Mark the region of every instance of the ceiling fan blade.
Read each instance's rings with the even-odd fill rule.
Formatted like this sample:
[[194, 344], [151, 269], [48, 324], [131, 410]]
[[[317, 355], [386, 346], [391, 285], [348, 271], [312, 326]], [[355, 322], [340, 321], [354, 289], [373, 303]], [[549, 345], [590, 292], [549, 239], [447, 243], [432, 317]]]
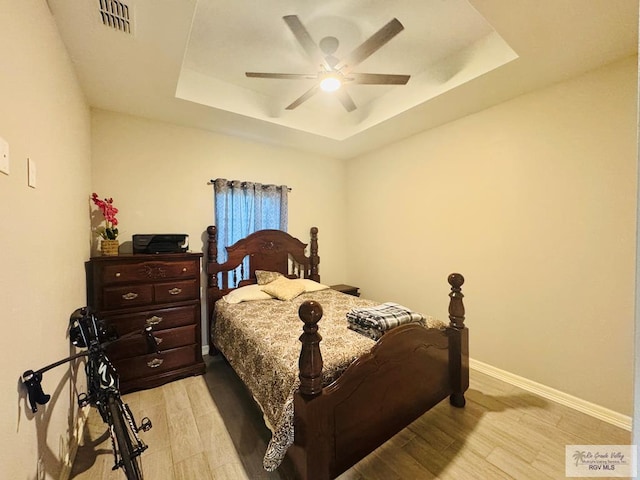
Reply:
[[245, 72], [245, 76], [252, 78], [258, 78], [281, 79], [317, 79], [317, 75], [305, 74], [274, 73], [249, 72]]
[[347, 111], [350, 112], [356, 109], [356, 105], [350, 96], [344, 88], [340, 88], [334, 92], [334, 93]]
[[410, 75], [386, 74], [355, 73], [350, 73], [348, 78], [353, 79], [352, 83], [358, 84], [393, 85], [404, 85], [410, 80]]
[[388, 42], [395, 36], [403, 30], [404, 26], [395, 18], [394, 18], [360, 45], [337, 64], [334, 69], [340, 70], [346, 67], [347, 71], [360, 63]]
[[324, 56], [318, 46], [314, 41], [302, 23], [296, 15], [288, 15], [283, 17], [283, 18], [296, 38], [307, 54], [317, 65], [323, 65], [327, 70], [331, 70], [331, 66], [327, 62]]
[[294, 109], [307, 100], [312, 96], [317, 93], [319, 89], [319, 85], [314, 85], [314, 86], [302, 95], [289, 105], [285, 108], [288, 110], [292, 110]]

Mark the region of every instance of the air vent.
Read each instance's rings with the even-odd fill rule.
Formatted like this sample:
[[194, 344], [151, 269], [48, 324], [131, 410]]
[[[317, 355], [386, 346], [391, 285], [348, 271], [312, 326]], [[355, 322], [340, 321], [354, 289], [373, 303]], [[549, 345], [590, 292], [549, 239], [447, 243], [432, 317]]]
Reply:
[[101, 18], [104, 25], [131, 35], [132, 32], [129, 6], [126, 4], [118, 0], [99, 0]]

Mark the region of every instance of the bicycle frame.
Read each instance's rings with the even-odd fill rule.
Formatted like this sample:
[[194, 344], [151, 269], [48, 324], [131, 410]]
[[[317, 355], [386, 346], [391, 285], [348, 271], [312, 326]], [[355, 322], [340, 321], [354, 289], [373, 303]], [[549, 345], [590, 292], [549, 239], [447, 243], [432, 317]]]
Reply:
[[144, 417], [139, 427], [128, 405], [121, 400], [119, 389], [119, 378], [115, 369], [102, 349], [98, 349], [95, 355], [89, 354], [85, 368], [87, 376], [87, 394], [78, 394], [78, 404], [81, 408], [87, 405], [94, 405], [100, 414], [102, 419], [109, 427], [110, 434], [114, 456], [114, 463], [113, 470], [122, 467], [122, 457], [118, 455], [118, 451], [116, 447], [116, 439], [112, 414], [109, 408], [109, 402], [117, 402], [132, 434], [135, 444], [133, 452], [134, 457], [139, 455], [148, 448], [138, 435], [139, 430], [147, 431], [152, 427], [149, 419]]
[[38, 405], [45, 405], [51, 397], [42, 390], [41, 382], [43, 374], [47, 371], [80, 358], [87, 358], [85, 369], [87, 380], [87, 393], [78, 393], [78, 404], [80, 408], [90, 405], [96, 407], [104, 422], [108, 425], [114, 454], [114, 464], [113, 469], [124, 468], [122, 455], [118, 448], [114, 428], [115, 423], [121, 424], [121, 420], [114, 422], [113, 412], [120, 412], [133, 436], [134, 445], [130, 445], [133, 450], [127, 453], [128, 462], [140, 455], [147, 447], [138, 435], [139, 430], [148, 431], [152, 425], [150, 420], [145, 417], [138, 426], [128, 405], [122, 401], [119, 388], [119, 378], [106, 353], [107, 346], [120, 340], [136, 335], [145, 335], [148, 349], [159, 354], [157, 344], [152, 332], [152, 327], [148, 326], [143, 332], [132, 332], [121, 337], [110, 333], [98, 319], [84, 308], [76, 310], [71, 316], [69, 332], [71, 343], [78, 347], [87, 349], [34, 371], [29, 369], [23, 373], [22, 380], [27, 389], [30, 406], [33, 413], [37, 412]]

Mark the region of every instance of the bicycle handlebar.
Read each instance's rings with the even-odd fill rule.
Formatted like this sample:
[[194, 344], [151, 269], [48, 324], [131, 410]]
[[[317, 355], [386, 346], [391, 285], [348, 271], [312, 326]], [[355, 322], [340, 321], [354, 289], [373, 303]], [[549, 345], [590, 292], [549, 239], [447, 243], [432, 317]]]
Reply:
[[28, 370], [23, 373], [22, 380], [25, 385], [26, 385], [28, 393], [28, 397], [32, 413], [36, 413], [38, 409], [36, 405], [45, 405], [50, 399], [50, 395], [44, 393], [41, 385], [42, 373], [38, 372], [33, 372], [32, 370]]
[[[144, 334], [149, 353], [159, 353], [158, 344], [153, 334], [153, 330], [152, 326], [148, 326], [141, 332], [131, 332], [121, 337], [111, 337], [104, 341], [100, 341], [101, 334], [106, 335], [106, 330], [93, 328], [90, 337], [91, 342], [86, 346], [88, 350], [75, 354], [51, 364], [36, 371], [30, 370], [25, 371], [20, 378], [27, 389], [29, 402], [33, 413], [37, 413], [38, 405], [45, 405], [50, 399], [50, 395], [44, 393], [41, 383], [43, 373], [62, 364], [69, 362], [77, 358], [96, 354], [104, 350], [110, 344], [137, 334]], [[74, 321], [80, 322], [96, 319], [84, 308], [76, 310], [71, 316], [70, 322], [72, 325]], [[90, 331], [82, 331], [85, 335]]]
[[145, 333], [145, 339], [147, 346], [148, 353], [159, 353], [158, 344], [156, 338], [153, 334], [153, 326], [147, 326], [144, 331]]

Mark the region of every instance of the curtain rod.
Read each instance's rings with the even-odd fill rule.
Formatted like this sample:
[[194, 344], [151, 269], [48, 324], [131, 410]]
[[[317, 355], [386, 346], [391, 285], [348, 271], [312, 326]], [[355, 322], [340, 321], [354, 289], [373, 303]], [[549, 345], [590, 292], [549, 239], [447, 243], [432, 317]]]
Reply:
[[[242, 181], [242, 182], [235, 180], [231, 181], [227, 181], [227, 186], [232, 186], [236, 182], [240, 183], [241, 187], [245, 187], [249, 183], [256, 183], [258, 182], [254, 182]], [[262, 184], [262, 188], [267, 188], [270, 186], [274, 186], [279, 189], [283, 187], [282, 186], [274, 185]], [[212, 179], [207, 183], [213, 185], [218, 179]], [[293, 191], [291, 187], [287, 187], [288, 192], [289, 191]]]

